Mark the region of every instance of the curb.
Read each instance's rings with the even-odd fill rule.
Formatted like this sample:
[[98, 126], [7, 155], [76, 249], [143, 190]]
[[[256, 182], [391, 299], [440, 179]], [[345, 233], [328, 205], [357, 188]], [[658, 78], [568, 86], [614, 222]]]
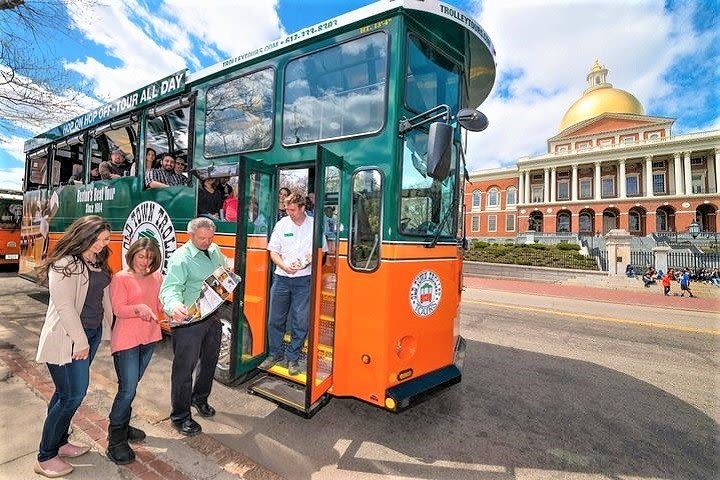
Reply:
[[[172, 434], [179, 436], [165, 421], [162, 429], [172, 433], [167, 436], [190, 447], [209, 461], [215, 463], [219, 469], [236, 478], [251, 480], [280, 480], [280, 476], [251, 461], [240, 453], [225, 446], [210, 436], [203, 433], [193, 437], [173, 438]], [[152, 446], [136, 443], [131, 446], [136, 454], [136, 461], [130, 464], [117, 467], [123, 470], [126, 477], [142, 480], [192, 480], [196, 477], [177, 468], [154, 453]], [[39, 365], [26, 359], [15, 345], [5, 345], [0, 350], [0, 359], [7, 367], [9, 375], [13, 375], [23, 380], [26, 385], [47, 404], [54, 393], [55, 388], [47, 373], [43, 372]], [[107, 449], [108, 416], [83, 402], [73, 418], [73, 427], [86, 435], [94, 443], [94, 447], [102, 453]]]

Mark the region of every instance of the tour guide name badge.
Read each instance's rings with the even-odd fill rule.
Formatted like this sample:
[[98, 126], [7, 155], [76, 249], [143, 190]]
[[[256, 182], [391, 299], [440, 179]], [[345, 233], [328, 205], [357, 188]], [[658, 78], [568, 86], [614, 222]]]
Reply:
[[176, 234], [170, 217], [166, 210], [158, 203], [150, 201], [146, 201], [139, 204], [132, 210], [127, 219], [123, 230], [122, 249], [122, 258], [123, 268], [127, 267], [125, 259], [125, 255], [130, 246], [139, 238], [150, 238], [156, 242], [161, 253], [161, 273], [166, 273], [169, 256], [176, 250]]
[[416, 276], [411, 285], [410, 290], [410, 304], [412, 309], [415, 314], [421, 317], [426, 317], [433, 314], [440, 302], [442, 291], [441, 281], [438, 275], [431, 271], [423, 271]]

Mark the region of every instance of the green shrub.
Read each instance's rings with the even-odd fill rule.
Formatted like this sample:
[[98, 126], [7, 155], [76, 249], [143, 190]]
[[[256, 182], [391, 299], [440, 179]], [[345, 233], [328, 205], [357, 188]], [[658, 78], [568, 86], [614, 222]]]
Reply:
[[578, 244], [572, 243], [563, 242], [556, 245], [556, 249], [563, 251], [579, 251], [581, 247]]

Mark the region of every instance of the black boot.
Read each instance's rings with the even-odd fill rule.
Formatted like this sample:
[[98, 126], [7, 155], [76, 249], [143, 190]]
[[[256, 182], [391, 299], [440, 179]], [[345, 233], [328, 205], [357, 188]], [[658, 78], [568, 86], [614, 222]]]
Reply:
[[107, 458], [119, 465], [123, 465], [131, 463], [135, 460], [135, 454], [128, 443], [128, 430], [129, 424], [126, 423], [120, 426], [109, 425], [108, 447], [106, 452]]
[[128, 442], [133, 443], [139, 442], [143, 441], [146, 437], [146, 433], [142, 430], [129, 425], [128, 428], [128, 433], [127, 438]]
[[[128, 442], [132, 443], [141, 442], [146, 438], [146, 434], [143, 430], [130, 426], [128, 420], [128, 427], [127, 438]], [[132, 409], [131, 407], [128, 413], [128, 418], [131, 418], [132, 414]]]

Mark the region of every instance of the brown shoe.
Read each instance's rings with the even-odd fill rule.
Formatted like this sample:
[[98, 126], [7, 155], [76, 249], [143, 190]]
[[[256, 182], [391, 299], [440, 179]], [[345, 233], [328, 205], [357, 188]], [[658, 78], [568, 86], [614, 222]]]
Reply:
[[63, 460], [58, 456], [57, 456], [49, 460], [41, 462], [36, 462], [34, 468], [34, 472], [42, 476], [50, 478], [56, 478], [65, 476], [69, 474], [73, 471], [74, 467]]
[[90, 450], [90, 446], [85, 446], [75, 445], [69, 442], [59, 448], [58, 455], [69, 458], [75, 458], [81, 456], [85, 454]]

